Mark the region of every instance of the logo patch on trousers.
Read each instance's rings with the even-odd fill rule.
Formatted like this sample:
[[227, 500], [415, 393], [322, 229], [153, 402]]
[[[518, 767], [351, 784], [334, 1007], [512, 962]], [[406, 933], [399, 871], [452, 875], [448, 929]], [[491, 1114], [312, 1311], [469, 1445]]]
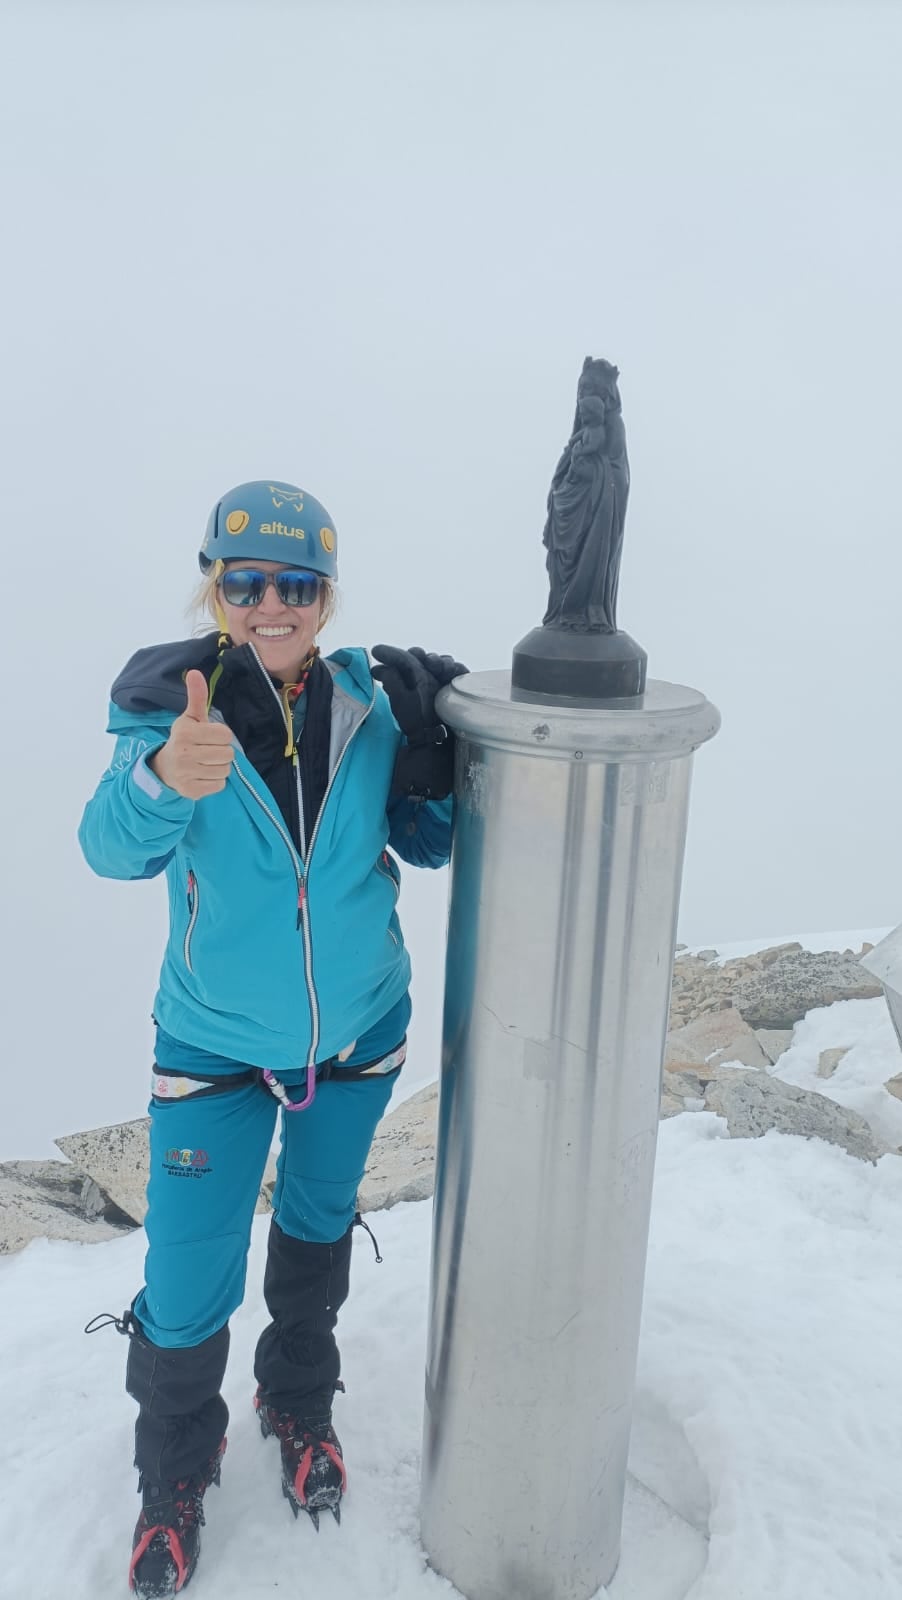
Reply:
[[163, 1167], [170, 1175], [201, 1178], [209, 1174], [213, 1170], [209, 1163], [209, 1153], [202, 1149], [171, 1147], [166, 1150], [163, 1159]]

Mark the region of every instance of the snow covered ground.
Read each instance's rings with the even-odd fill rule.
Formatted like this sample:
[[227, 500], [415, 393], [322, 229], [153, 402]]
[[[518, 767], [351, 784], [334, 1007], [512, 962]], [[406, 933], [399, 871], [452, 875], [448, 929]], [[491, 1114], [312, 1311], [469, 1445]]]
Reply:
[[[622, 1566], [608, 1592], [612, 1600], [898, 1600], [902, 1595], [902, 1159], [891, 1154], [872, 1167], [822, 1143], [772, 1134], [758, 1141], [731, 1141], [715, 1115], [691, 1111], [661, 1124], [657, 1162]], [[296, 1525], [280, 1493], [277, 1450], [262, 1440], [250, 1408], [252, 1350], [265, 1316], [260, 1295], [267, 1219], [255, 1222], [247, 1302], [235, 1318], [226, 1393], [233, 1412], [221, 1490], [210, 1490], [203, 1560], [189, 1592], [194, 1600], [248, 1600], [282, 1594], [345, 1600], [426, 1600], [455, 1591], [427, 1569], [416, 1531], [430, 1206], [400, 1206], [373, 1219], [385, 1262], [378, 1267], [365, 1237], [355, 1244], [354, 1288], [340, 1325], [348, 1394], [337, 1402], [336, 1420], [349, 1462], [350, 1488], [341, 1529], [326, 1518], [319, 1536], [303, 1520]], [[112, 1330], [85, 1338], [81, 1327], [99, 1310], [122, 1311], [141, 1281], [142, 1235], [94, 1246], [39, 1242], [0, 1263], [0, 1595], [52, 1600], [126, 1596], [127, 1555], [138, 1504], [130, 1461], [133, 1406], [121, 1389], [125, 1345]], [[902, 1108], [879, 1086], [902, 1065], [883, 1002], [862, 1000], [808, 1014], [774, 1072], [884, 1119], [884, 1131], [902, 1129]], [[832, 1080], [813, 1079], [820, 1049], [851, 1046]]]

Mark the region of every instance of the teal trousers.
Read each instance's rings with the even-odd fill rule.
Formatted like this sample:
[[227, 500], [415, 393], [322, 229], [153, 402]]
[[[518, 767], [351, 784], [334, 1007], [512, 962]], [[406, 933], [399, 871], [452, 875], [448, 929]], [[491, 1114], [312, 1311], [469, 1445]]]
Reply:
[[[340, 1068], [318, 1085], [315, 1099], [306, 1111], [285, 1111], [267, 1088], [256, 1081], [197, 1098], [150, 1102], [150, 1173], [147, 1193], [145, 1282], [133, 1309], [148, 1339], [165, 1349], [198, 1345], [222, 1329], [243, 1298], [252, 1221], [277, 1117], [283, 1118], [272, 1210], [279, 1229], [291, 1239], [331, 1245], [347, 1233], [356, 1212], [356, 1198], [375, 1129], [387, 1106], [397, 1074], [345, 1079]], [[162, 1061], [158, 1041], [158, 1063], [167, 1071], [177, 1070], [173, 1062]]]

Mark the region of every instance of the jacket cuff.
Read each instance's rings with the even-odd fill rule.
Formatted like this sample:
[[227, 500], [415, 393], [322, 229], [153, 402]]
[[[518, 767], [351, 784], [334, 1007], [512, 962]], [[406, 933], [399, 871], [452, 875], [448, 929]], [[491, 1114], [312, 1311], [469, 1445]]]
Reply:
[[148, 765], [148, 757], [154, 755], [156, 751], [147, 751], [133, 764], [129, 776], [131, 800], [140, 811], [150, 815], [157, 815], [162, 811], [169, 815], [183, 815], [188, 816], [192, 813], [195, 802], [165, 785], [153, 772]]

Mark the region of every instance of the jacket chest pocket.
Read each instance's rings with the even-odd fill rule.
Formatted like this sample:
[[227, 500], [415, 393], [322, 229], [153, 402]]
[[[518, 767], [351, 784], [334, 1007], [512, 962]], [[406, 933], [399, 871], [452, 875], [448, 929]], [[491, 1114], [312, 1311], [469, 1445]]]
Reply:
[[194, 967], [192, 963], [192, 944], [200, 908], [200, 891], [196, 875], [192, 868], [187, 870], [186, 887], [188, 918], [183, 947], [183, 953], [186, 966], [189, 972], [194, 973]]

